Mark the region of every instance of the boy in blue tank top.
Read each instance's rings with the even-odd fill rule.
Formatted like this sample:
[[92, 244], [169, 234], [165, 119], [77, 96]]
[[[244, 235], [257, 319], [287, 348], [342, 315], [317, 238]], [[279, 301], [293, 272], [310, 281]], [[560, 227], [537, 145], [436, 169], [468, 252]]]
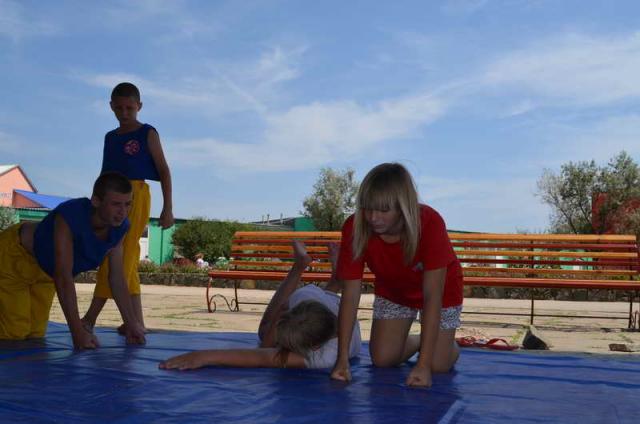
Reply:
[[[148, 185], [145, 180], [160, 181], [163, 195], [163, 209], [158, 222], [163, 229], [171, 227], [174, 222], [172, 210], [172, 188], [170, 171], [164, 156], [158, 133], [151, 125], [139, 123], [136, 116], [142, 107], [139, 89], [131, 83], [124, 82], [117, 85], [112, 91], [110, 105], [119, 123], [119, 127], [107, 133], [105, 137], [102, 168], [102, 172], [115, 171], [127, 176], [133, 185], [133, 203], [128, 218], [131, 226], [123, 241], [124, 273], [128, 286], [137, 320], [144, 325], [138, 267], [140, 256], [139, 241], [149, 221], [151, 200]], [[108, 257], [98, 271], [93, 300], [83, 320], [87, 329], [92, 329], [108, 298], [112, 297], [108, 282]], [[118, 331], [124, 331], [122, 325]]]
[[73, 279], [79, 273], [96, 268], [106, 256], [110, 258], [109, 283], [121, 315], [126, 325], [127, 343], [141, 344], [145, 342], [144, 329], [135, 316], [123, 272], [123, 238], [129, 227], [127, 216], [132, 200], [132, 188], [128, 179], [120, 174], [111, 172], [101, 175], [95, 182], [91, 199], [84, 198], [74, 199], [61, 203], [39, 223], [19, 223], [0, 233], [0, 339], [18, 340], [44, 337], [53, 298], [56, 292], [76, 349], [91, 349], [99, 346], [97, 338], [84, 327], [79, 315], [75, 287]]

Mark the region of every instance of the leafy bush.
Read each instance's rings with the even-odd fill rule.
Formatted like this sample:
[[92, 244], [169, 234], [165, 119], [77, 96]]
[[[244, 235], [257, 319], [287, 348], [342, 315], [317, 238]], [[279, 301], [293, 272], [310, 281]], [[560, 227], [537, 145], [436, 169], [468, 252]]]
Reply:
[[158, 270], [159, 266], [153, 262], [145, 260], [141, 260], [138, 265], [138, 272], [147, 273], [153, 273], [158, 272]]
[[11, 208], [5, 207], [0, 207], [0, 231], [1, 231], [17, 222], [16, 215], [15, 211]]
[[219, 256], [221, 257], [218, 257], [213, 265], [214, 268], [217, 269], [224, 270], [228, 270], [230, 267], [230, 262], [229, 258], [223, 256]]
[[150, 261], [140, 261], [138, 268], [138, 272], [145, 273], [167, 273], [171, 274], [184, 273], [208, 273], [208, 269], [198, 268], [195, 264], [181, 265], [170, 262], [160, 265]]
[[254, 225], [228, 221], [223, 221], [207, 220], [203, 218], [195, 218], [180, 226], [173, 234], [173, 244], [177, 251], [183, 256], [190, 259], [194, 258], [197, 253], [203, 253], [204, 259], [210, 263], [216, 263], [221, 256], [228, 258], [230, 255], [231, 242], [233, 235], [236, 231], [253, 231], [257, 229]]

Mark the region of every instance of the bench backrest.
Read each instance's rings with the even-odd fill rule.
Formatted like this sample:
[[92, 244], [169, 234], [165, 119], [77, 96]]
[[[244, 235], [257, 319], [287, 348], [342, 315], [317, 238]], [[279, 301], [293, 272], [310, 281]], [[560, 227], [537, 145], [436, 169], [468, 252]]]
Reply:
[[450, 233], [450, 238], [465, 271], [465, 276], [478, 275], [489, 275], [520, 274], [527, 277], [554, 278], [580, 278], [593, 279], [617, 277], [630, 279], [640, 272], [640, 265], [637, 242], [635, 235], [554, 235], [550, 234], [538, 235], [512, 234], [472, 234]]
[[235, 269], [267, 269], [271, 267], [275, 269], [289, 269], [293, 256], [291, 242], [295, 239], [304, 241], [307, 251], [313, 259], [311, 270], [330, 270], [330, 264], [328, 260], [328, 243], [340, 243], [341, 232], [281, 232], [259, 231], [254, 232], [244, 231], [235, 232], [232, 242], [231, 251], [232, 259], [229, 264]]
[[[450, 238], [463, 267], [465, 276], [494, 276], [518, 274], [522, 277], [551, 278], [609, 279], [614, 278], [631, 279], [640, 273], [639, 251], [636, 237], [632, 235], [553, 235], [449, 233]], [[340, 243], [341, 232], [273, 232], [263, 231], [251, 232], [242, 231], [234, 233], [230, 265], [234, 269], [259, 270], [286, 270], [291, 266], [292, 252], [291, 239], [299, 239], [305, 243], [308, 251], [314, 260], [311, 265], [311, 271], [326, 272], [330, 270], [327, 247], [330, 242]]]

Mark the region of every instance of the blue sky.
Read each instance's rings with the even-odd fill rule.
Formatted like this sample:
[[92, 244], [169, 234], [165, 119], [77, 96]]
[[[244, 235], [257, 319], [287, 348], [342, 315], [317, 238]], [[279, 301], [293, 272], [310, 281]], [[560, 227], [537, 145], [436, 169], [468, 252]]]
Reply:
[[[441, 212], [450, 228], [475, 231], [510, 232], [520, 229], [539, 231], [547, 227], [549, 211], [535, 195], [536, 182], [545, 168], [557, 170], [563, 162], [593, 159], [602, 164], [623, 149], [640, 162], [640, 1], [477, 0], [376, 2], [372, 1], [16, 1], [0, 0], [0, 164], [20, 163], [41, 193], [85, 197], [100, 168], [104, 133], [118, 125], [108, 107], [110, 90], [119, 81], [130, 80], [141, 88], [144, 106], [139, 119], [157, 127], [173, 174], [175, 216], [185, 218], [196, 216], [250, 221], [269, 216], [297, 216], [322, 167], [355, 168], [358, 179], [379, 162], [400, 161], [414, 174], [422, 200]], [[161, 210], [161, 194], [158, 183], [152, 183], [154, 216]]]

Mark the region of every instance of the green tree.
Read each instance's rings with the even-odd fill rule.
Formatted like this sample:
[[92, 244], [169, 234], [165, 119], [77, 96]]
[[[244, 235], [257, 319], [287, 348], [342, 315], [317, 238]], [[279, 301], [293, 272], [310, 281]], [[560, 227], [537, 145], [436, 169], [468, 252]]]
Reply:
[[253, 231], [257, 228], [253, 225], [234, 222], [210, 220], [202, 218], [195, 218], [183, 224], [173, 233], [172, 242], [179, 253], [186, 258], [193, 259], [197, 253], [203, 253], [205, 260], [214, 263], [219, 257], [223, 256], [228, 258], [231, 253], [231, 242], [233, 235], [236, 231]]
[[342, 171], [334, 170], [330, 168], [322, 168], [318, 179], [314, 186], [314, 190], [313, 194], [305, 198], [303, 202], [304, 211], [302, 213], [312, 219], [316, 228], [322, 231], [326, 231], [339, 230], [347, 217], [355, 210], [355, 199], [359, 185], [354, 178], [354, 170], [350, 168]]
[[1, 231], [13, 224], [17, 221], [15, 212], [12, 208], [4, 207], [0, 207], [0, 231]]
[[[633, 227], [634, 218], [628, 215], [633, 215], [635, 211], [627, 209], [631, 204], [640, 201], [640, 168], [627, 153], [623, 151], [618, 155], [609, 161], [608, 165], [601, 170], [600, 177], [600, 189], [602, 193], [606, 193], [604, 200], [599, 207], [598, 214], [600, 219], [599, 228], [612, 228], [617, 232], [629, 232], [629, 229], [625, 230], [622, 228]], [[639, 205], [635, 204], [636, 212]]]
[[[640, 168], [626, 152], [622, 151], [604, 166], [598, 166], [595, 161], [574, 163], [570, 162], [561, 166], [560, 172], [557, 174], [546, 168], [537, 184], [539, 198], [551, 207], [551, 232], [566, 233], [587, 234], [604, 231], [612, 228], [612, 223], [616, 221], [617, 227], [612, 229], [617, 232], [629, 231], [628, 228], [633, 228], [635, 220], [633, 210], [628, 210], [628, 205], [640, 198]], [[597, 201], [595, 219], [595, 229], [592, 215], [594, 201]]]

